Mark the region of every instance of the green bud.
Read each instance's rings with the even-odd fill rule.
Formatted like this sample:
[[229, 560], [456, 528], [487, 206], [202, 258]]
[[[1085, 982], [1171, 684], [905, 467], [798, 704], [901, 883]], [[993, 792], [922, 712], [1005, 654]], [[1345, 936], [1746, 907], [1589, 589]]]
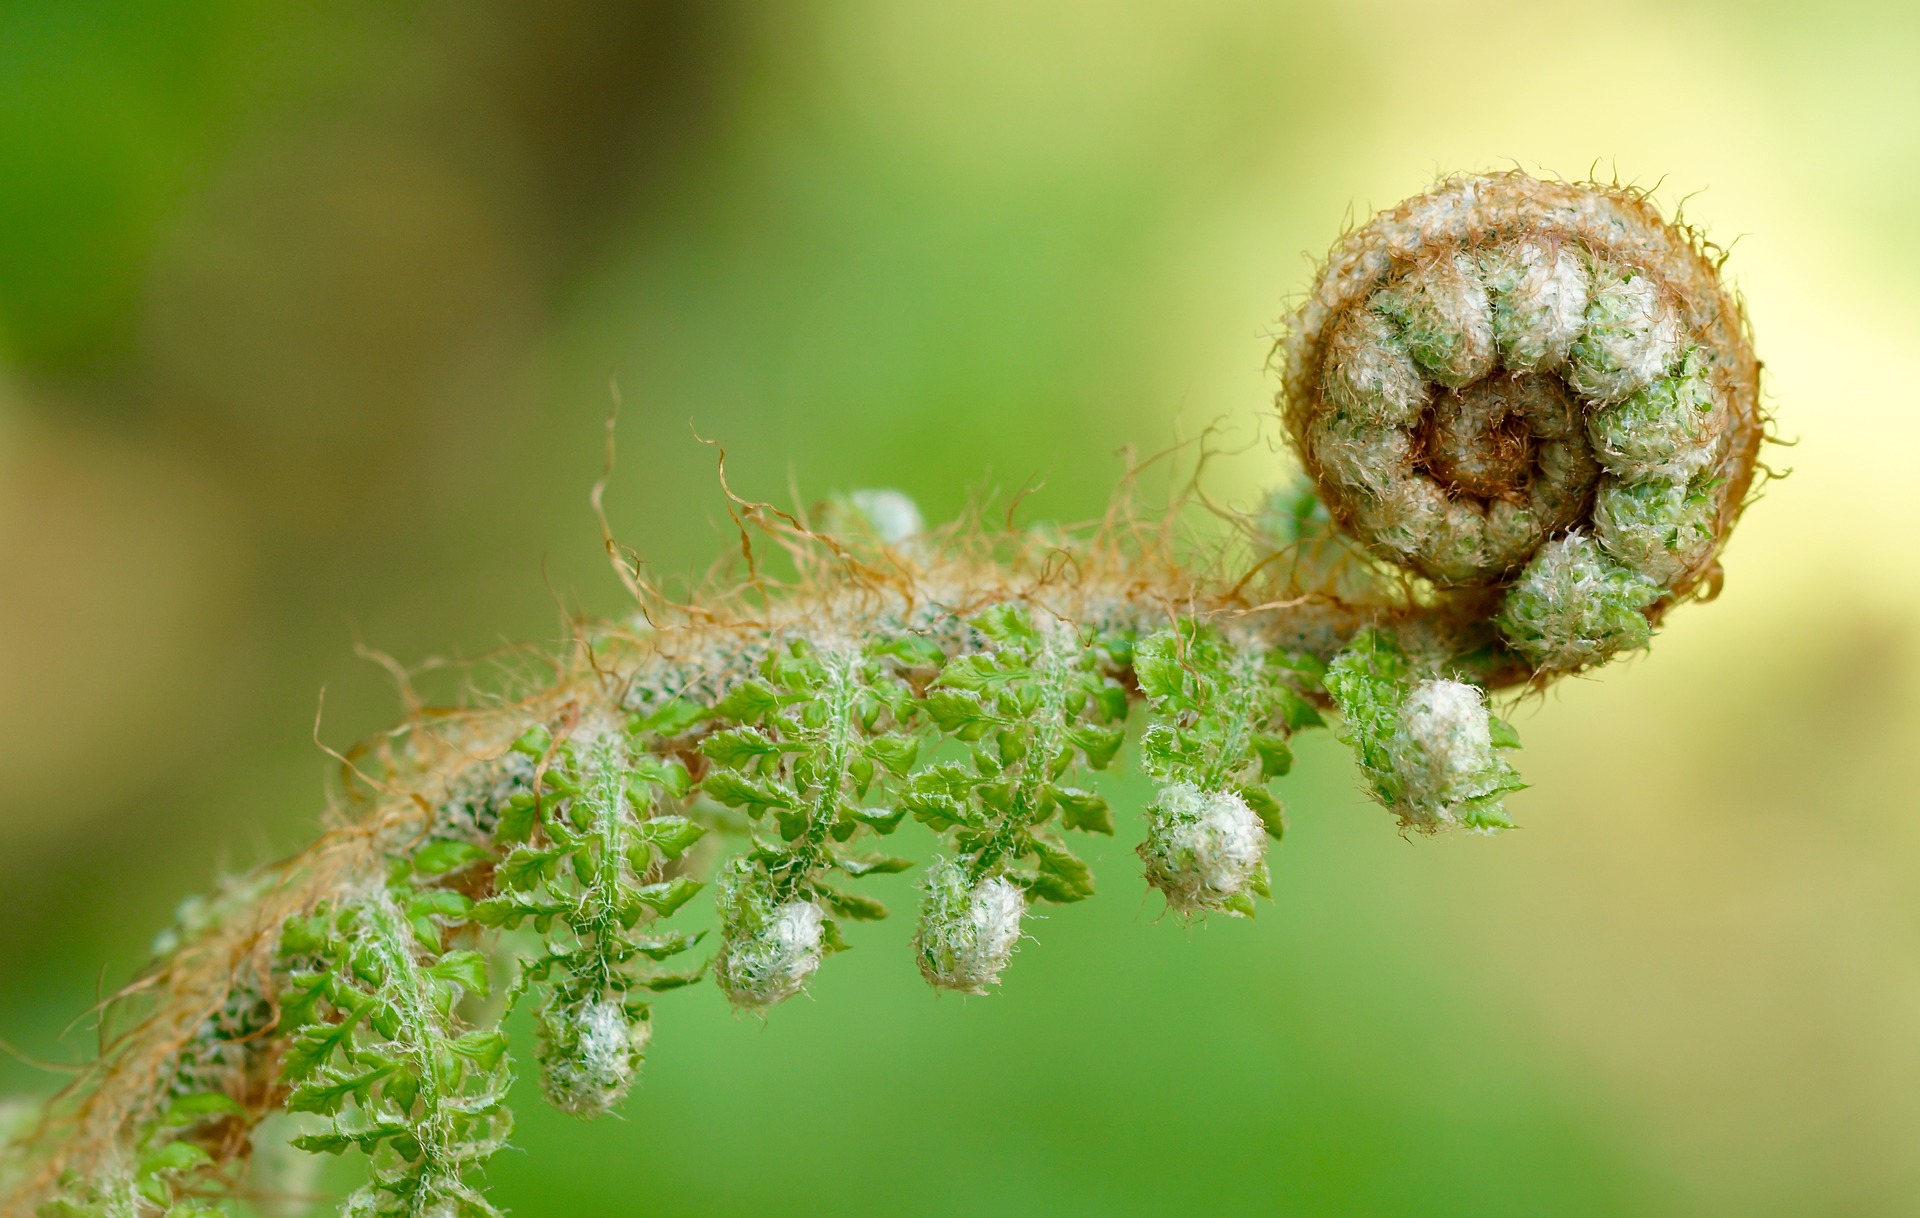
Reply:
[[722, 929], [722, 947], [714, 962], [715, 979], [736, 1007], [755, 1009], [776, 1005], [801, 991], [822, 963], [824, 908], [810, 900], [778, 901], [772, 880], [751, 859], [733, 859], [721, 877], [717, 899]]
[[[1495, 754], [1494, 724], [1479, 688], [1460, 681], [1441, 679], [1417, 683], [1401, 708], [1390, 746], [1400, 785], [1400, 813], [1405, 821], [1427, 828], [1458, 823], [1481, 829], [1504, 827], [1509, 823], [1497, 797], [1520, 786], [1512, 768]], [[1504, 729], [1503, 739], [1511, 739], [1511, 728]]]
[[548, 1101], [561, 1111], [588, 1120], [613, 1108], [625, 1097], [641, 1065], [651, 1034], [651, 1020], [633, 1017], [622, 1002], [609, 998], [580, 1003], [554, 999], [540, 1009], [536, 1016], [537, 1054], [540, 1065], [542, 1090]]
[[1652, 279], [1636, 271], [1600, 263], [1593, 268], [1593, 290], [1585, 312], [1586, 330], [1572, 343], [1567, 375], [1568, 384], [1583, 397], [1601, 404], [1617, 402], [1664, 376], [1676, 357], [1681, 327], [1673, 306]]
[[1595, 536], [1609, 555], [1659, 585], [1672, 586], [1688, 572], [1706, 561], [1715, 543], [1716, 506], [1711, 492], [1681, 483], [1659, 479], [1628, 483], [1607, 479], [1602, 485], [1594, 506]]
[[1265, 825], [1241, 796], [1231, 791], [1206, 791], [1182, 781], [1162, 788], [1147, 810], [1147, 837], [1138, 848], [1148, 882], [1165, 895], [1169, 909], [1184, 916], [1212, 912], [1244, 917], [1245, 902], [1235, 901], [1257, 882], [1264, 883]]
[[929, 865], [920, 923], [914, 939], [917, 962], [923, 976], [934, 988], [979, 995], [998, 982], [1021, 936], [1021, 923], [1027, 909], [1027, 897], [1021, 887], [1001, 875], [974, 882], [961, 861], [941, 858]]
[[1564, 673], [1602, 662], [1619, 652], [1646, 648], [1653, 630], [1644, 612], [1660, 598], [1661, 590], [1651, 579], [1611, 559], [1592, 537], [1572, 533], [1541, 548], [1506, 595], [1496, 622], [1508, 642], [1539, 669]]

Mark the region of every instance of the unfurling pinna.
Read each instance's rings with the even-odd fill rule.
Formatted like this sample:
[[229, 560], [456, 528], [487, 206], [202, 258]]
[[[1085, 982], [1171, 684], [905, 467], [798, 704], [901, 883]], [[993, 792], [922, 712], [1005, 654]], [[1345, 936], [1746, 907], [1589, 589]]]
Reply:
[[[118, 1000], [117, 1037], [5, 1152], [6, 1214], [139, 1218], [231, 1214], [265, 1190], [253, 1149], [275, 1136], [311, 1154], [357, 1154], [368, 1167], [346, 1215], [490, 1216], [477, 1172], [509, 1138], [507, 1010], [532, 1005], [542, 1092], [563, 1112], [593, 1118], [622, 1102], [644, 1064], [660, 995], [709, 978], [737, 1010], [764, 1011], [806, 990], [863, 921], [887, 916], [858, 881], [911, 866], [883, 848], [910, 820], [936, 836], [913, 943], [919, 972], [936, 989], [985, 994], [1012, 969], [1032, 905], [1081, 901], [1095, 889], [1070, 835], [1115, 832], [1115, 812], [1084, 776], [1129, 755], [1156, 784], [1138, 851], [1143, 876], [1178, 918], [1251, 916], [1274, 882], [1267, 857], [1286, 820], [1270, 785], [1292, 767], [1291, 736], [1333, 721], [1375, 799], [1414, 832], [1508, 827], [1515, 738], [1492, 699], [1645, 647], [1668, 609], [1720, 587], [1717, 553], [1748, 497], [1765, 426], [1744, 319], [1707, 244], [1628, 189], [1507, 174], [1448, 180], [1346, 235], [1284, 331], [1280, 406], [1306, 470], [1222, 538], [1184, 533], [1177, 515], [1143, 521], [1124, 494], [1101, 524], [1079, 531], [928, 530], [897, 492], [854, 492], [812, 520], [736, 498], [743, 525], [783, 549], [796, 575], [778, 584], [761, 568], [682, 603], [663, 597], [611, 540], [609, 552], [640, 605], [629, 619], [586, 623], [543, 675], [482, 704], [417, 716], [356, 754], [325, 832], [308, 849], [187, 904], [147, 973]], [[710, 880], [719, 923], [714, 943], [675, 924]]]

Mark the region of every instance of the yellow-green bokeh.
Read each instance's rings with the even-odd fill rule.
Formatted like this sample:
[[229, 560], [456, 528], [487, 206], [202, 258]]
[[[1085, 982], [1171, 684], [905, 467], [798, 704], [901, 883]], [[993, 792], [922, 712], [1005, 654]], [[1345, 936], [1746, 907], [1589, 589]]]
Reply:
[[[1095, 852], [1101, 898], [1048, 914], [991, 1000], [935, 999], [910, 967], [904, 918], [866, 929], [803, 999], [760, 1021], [733, 1018], [709, 988], [664, 1000], [645, 1081], [619, 1119], [579, 1127], [523, 1096], [521, 1146], [493, 1174], [516, 1215], [645, 1214], [1901, 1215], [1920, 1209], [1920, 824], [1910, 766], [1920, 734], [1920, 380], [1912, 368], [1920, 325], [1920, 17], [1904, 4], [1194, 3], [358, 3], [300, 8], [237, 0], [81, 5], [15, 0], [0, 8], [0, 1037], [41, 1058], [84, 1051], [65, 1021], [132, 969], [178, 897], [302, 841], [323, 798], [326, 764], [310, 733], [341, 745], [389, 720], [397, 703], [356, 640], [412, 661], [558, 637], [563, 611], [619, 609], [588, 505], [612, 374], [624, 396], [612, 523], [664, 575], [696, 571], [729, 543], [706, 437], [725, 444], [735, 487], [767, 498], [893, 484], [944, 516], [981, 488], [1044, 482], [1026, 515], [1083, 518], [1103, 504], [1126, 444], [1152, 450], [1218, 421], [1260, 435], [1272, 328], [1342, 225], [1450, 170], [1508, 166], [1646, 184], [1722, 244], [1749, 307], [1792, 477], [1770, 484], [1728, 552], [1725, 597], [1675, 615], [1649, 654], [1525, 706], [1521, 830], [1497, 839], [1402, 842], [1328, 742], [1304, 749], [1270, 909], [1256, 922], [1181, 928], [1141, 896], [1128, 830]], [[1285, 461], [1260, 445], [1216, 474], [1221, 498], [1248, 499]], [[2, 1064], [0, 1088], [46, 1088], [48, 1076]]]

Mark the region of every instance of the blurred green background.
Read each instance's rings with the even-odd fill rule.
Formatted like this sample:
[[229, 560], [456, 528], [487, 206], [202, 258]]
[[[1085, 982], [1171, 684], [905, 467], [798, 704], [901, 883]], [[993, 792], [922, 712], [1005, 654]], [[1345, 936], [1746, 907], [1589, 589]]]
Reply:
[[[1912, 364], [1920, 325], [1920, 19], [1908, 3], [1269, 3], [579, 0], [281, 4], [257, 0], [3, 3], [0, 27], [0, 1035], [30, 1054], [71, 1060], [88, 1040], [65, 1022], [134, 969], [178, 898], [308, 836], [327, 770], [310, 730], [342, 746], [398, 713], [386, 677], [353, 654], [358, 639], [410, 661], [559, 636], [563, 609], [619, 610], [588, 506], [612, 373], [625, 394], [612, 520], [661, 573], [697, 571], [729, 541], [705, 435], [727, 443], [735, 486], [764, 497], [893, 484], [944, 517], [975, 488], [1046, 480], [1029, 514], [1078, 519], [1104, 503], [1123, 444], [1153, 449], [1222, 417], [1251, 429], [1273, 390], [1262, 364], [1276, 322], [1342, 224], [1423, 187], [1436, 171], [1509, 166], [1650, 184], [1723, 243], [1750, 309], [1794, 476], [1771, 486], [1730, 548], [1724, 601], [1675, 615], [1650, 656], [1562, 686], [1522, 712], [1525, 829], [1496, 840], [1402, 841], [1324, 740], [1286, 786], [1295, 829], [1276, 855], [1276, 905], [1255, 924], [1157, 921], [1122, 838], [1095, 850], [1103, 898], [1049, 914], [992, 1000], [935, 999], [907, 962], [908, 917], [873, 927], [771, 1020], [735, 1019], [706, 987], [664, 1001], [645, 1080], [620, 1119], [577, 1128], [523, 1096], [521, 1144], [492, 1173], [514, 1214], [1904, 1215], [1920, 1211], [1920, 834], [1911, 769], [1920, 749], [1919, 389]], [[1215, 485], [1247, 500], [1285, 461], [1260, 448]], [[48, 1088], [49, 1076], [0, 1059], [0, 1090]]]

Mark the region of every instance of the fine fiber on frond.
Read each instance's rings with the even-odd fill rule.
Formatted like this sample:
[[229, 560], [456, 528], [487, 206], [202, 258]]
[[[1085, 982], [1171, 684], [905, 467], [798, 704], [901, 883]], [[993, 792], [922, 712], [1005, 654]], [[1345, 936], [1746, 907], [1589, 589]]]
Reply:
[[[624, 1102], [654, 1046], [654, 1007], [709, 979], [735, 1009], [761, 1016], [812, 987], [867, 921], [890, 916], [861, 880], [914, 866], [891, 848], [896, 834], [932, 835], [913, 944], [918, 971], [935, 990], [982, 996], [1015, 977], [1034, 907], [1089, 899], [1097, 882], [1075, 843], [1123, 824], [1093, 776], [1136, 763], [1158, 788], [1141, 815], [1140, 876], [1177, 919], [1252, 917], [1269, 894], [1295, 734], [1329, 725], [1353, 749], [1366, 791], [1411, 833], [1508, 828], [1517, 739], [1493, 699], [1646, 647], [1670, 607], [1721, 581], [1716, 557], [1747, 497], [1765, 424], [1744, 320], [1703, 243], [1630, 190], [1505, 174], [1448, 180], [1343, 237], [1281, 341], [1282, 411], [1307, 471], [1219, 533], [1189, 528], [1205, 499], [1146, 512], [1127, 481], [1104, 520], [1077, 529], [975, 519], [933, 530], [899, 491], [856, 490], [802, 515], [726, 492], [739, 553], [696, 592], [668, 596], [607, 533], [608, 552], [637, 605], [624, 620], [579, 623], [571, 644], [448, 712], [409, 699], [405, 723], [343, 757], [341, 796], [313, 846], [186, 905], [147, 971], [104, 1006], [101, 1057], [8, 1142], [0, 1166], [6, 1213], [72, 1218], [205, 1218], [267, 1191], [263, 1129], [296, 1126], [295, 1149], [361, 1159], [367, 1182], [344, 1201], [346, 1215], [491, 1216], [478, 1174], [510, 1137], [508, 1011], [531, 1004], [542, 1095], [563, 1112], [590, 1119]], [[689, 933], [680, 911], [713, 899], [718, 935]]]

